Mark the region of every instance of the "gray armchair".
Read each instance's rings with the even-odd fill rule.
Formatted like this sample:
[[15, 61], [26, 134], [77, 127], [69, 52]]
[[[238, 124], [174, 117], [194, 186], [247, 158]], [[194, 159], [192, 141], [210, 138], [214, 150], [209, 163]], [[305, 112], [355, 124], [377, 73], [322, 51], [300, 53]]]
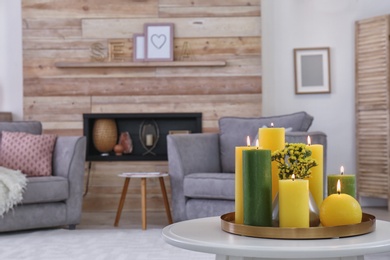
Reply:
[[[0, 218], [0, 232], [61, 226], [68, 226], [72, 230], [80, 222], [81, 216], [83, 193], [83, 188], [86, 141], [85, 136], [57, 136], [52, 159], [52, 176], [28, 177], [27, 186], [23, 194], [23, 201]], [[1, 131], [21, 132], [25, 132], [38, 135], [42, 133], [42, 123], [35, 121], [19, 121], [17, 122], [0, 122], [0, 142], [1, 140]]]
[[294, 114], [271, 117], [253, 118], [223, 117], [219, 121], [219, 133], [215, 133], [168, 135], [167, 140], [169, 169], [172, 197], [173, 218], [175, 222], [202, 217], [217, 216], [234, 211], [235, 190], [234, 185], [235, 179], [234, 172], [235, 162], [234, 155], [236, 146], [245, 146], [246, 136], [250, 136], [252, 141], [256, 136], [259, 128], [274, 123], [275, 127], [286, 127], [286, 142], [293, 143], [306, 143], [309, 134], [313, 144], [322, 144], [324, 148], [324, 179], [326, 178], [325, 173], [327, 136], [321, 132], [307, 132], [314, 118], [303, 111]]

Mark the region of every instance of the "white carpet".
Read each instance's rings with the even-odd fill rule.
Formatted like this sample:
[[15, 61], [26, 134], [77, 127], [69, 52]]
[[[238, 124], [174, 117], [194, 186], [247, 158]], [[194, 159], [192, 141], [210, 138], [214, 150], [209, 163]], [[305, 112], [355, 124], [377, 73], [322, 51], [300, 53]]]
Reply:
[[76, 230], [54, 229], [48, 230], [24, 232], [0, 234], [0, 259], [6, 259], [19, 260], [26, 259], [33, 260], [37, 259], [42, 260], [50, 260], [54, 259], [59, 260], [87, 260], [91, 259], [98, 260], [144, 260], [149, 259], [154, 260], [215, 260], [214, 255], [186, 250], [174, 247], [164, 242], [161, 236], [161, 229], [149, 229], [145, 231], [140, 230], [126, 229]]
[[[87, 260], [91, 259], [98, 260], [184, 260], [215, 260], [215, 255], [186, 250], [174, 247], [164, 242], [161, 236], [161, 229], [149, 229], [145, 231], [130, 229], [81, 229], [77, 230], [55, 229], [34, 231], [0, 234], [0, 259], [9, 260]], [[390, 254], [367, 255], [364, 260], [390, 260]]]

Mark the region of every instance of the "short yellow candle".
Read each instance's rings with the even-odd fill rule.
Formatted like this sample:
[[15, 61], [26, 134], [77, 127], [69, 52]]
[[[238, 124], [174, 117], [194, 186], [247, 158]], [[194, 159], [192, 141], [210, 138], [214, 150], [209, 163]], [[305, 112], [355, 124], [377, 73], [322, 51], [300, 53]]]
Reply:
[[307, 149], [311, 151], [312, 153], [311, 158], [315, 160], [317, 164], [317, 166], [311, 168], [311, 174], [309, 179], [308, 177], [309, 183], [309, 189], [319, 209], [320, 205], [321, 206], [323, 199], [323, 145], [315, 144], [311, 144], [311, 140], [309, 135], [308, 137], [308, 142]]
[[[285, 128], [274, 128], [272, 124], [272, 127], [268, 128], [259, 128], [259, 134], [258, 132], [259, 140], [259, 145], [262, 149], [266, 149], [271, 150], [272, 154], [274, 151], [283, 149], [285, 146]], [[279, 178], [278, 174], [279, 170], [277, 166], [277, 162], [272, 162], [272, 201], [278, 192], [279, 183], [278, 185]]]
[[286, 180], [279, 180], [279, 226], [282, 227], [309, 228], [310, 223], [309, 202], [309, 184], [308, 180], [298, 179], [294, 179], [294, 174], [292, 179]]
[[255, 149], [255, 147], [254, 146], [250, 146], [250, 139], [248, 135], [247, 140], [247, 146], [245, 146], [235, 147], [235, 223], [239, 224], [243, 224], [244, 217], [243, 200], [243, 168], [242, 157], [243, 159], [242, 152], [245, 150]]
[[338, 180], [337, 185], [338, 194], [333, 194], [327, 197], [323, 202], [320, 208], [320, 221], [322, 225], [327, 227], [332, 226], [339, 226], [344, 225], [357, 224], [361, 222], [362, 218], [362, 210], [360, 205], [356, 199], [349, 195], [340, 192], [341, 190], [340, 180]]

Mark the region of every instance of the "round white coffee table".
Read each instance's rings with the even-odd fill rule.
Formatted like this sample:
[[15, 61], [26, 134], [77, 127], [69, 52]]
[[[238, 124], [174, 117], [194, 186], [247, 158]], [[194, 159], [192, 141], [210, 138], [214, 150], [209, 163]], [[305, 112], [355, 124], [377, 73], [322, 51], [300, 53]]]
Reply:
[[211, 217], [185, 221], [172, 224], [164, 228], [162, 232], [163, 239], [168, 243], [174, 246], [190, 250], [207, 253], [216, 254], [216, 260], [238, 260], [273, 259], [306, 259], [329, 260], [364, 260], [364, 255], [387, 252], [390, 252], [390, 222], [376, 220], [376, 230], [368, 234], [353, 237], [329, 239], [299, 240], [267, 239], [247, 237], [228, 233], [222, 230], [220, 217]]

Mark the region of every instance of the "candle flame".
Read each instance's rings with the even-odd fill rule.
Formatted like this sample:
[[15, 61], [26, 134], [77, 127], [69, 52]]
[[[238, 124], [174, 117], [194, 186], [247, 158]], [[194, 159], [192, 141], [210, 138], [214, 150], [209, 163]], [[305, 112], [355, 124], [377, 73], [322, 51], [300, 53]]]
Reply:
[[341, 184], [340, 179], [338, 179], [337, 186], [337, 193], [340, 194], [341, 192]]
[[257, 138], [256, 142], [256, 146], [258, 150], [259, 148], [259, 140]]
[[311, 143], [311, 139], [309, 135], [307, 138], [307, 143], [310, 147]]
[[251, 137], [247, 136], [247, 146], [250, 146], [251, 145], [250, 138]]
[[295, 174], [292, 174], [292, 181], [296, 180], [295, 179]]
[[344, 173], [344, 167], [342, 165], [340, 168], [340, 174], [343, 175]]
[[271, 129], [272, 128], [274, 127], [274, 123], [272, 121], [270, 125], [271, 125]]

